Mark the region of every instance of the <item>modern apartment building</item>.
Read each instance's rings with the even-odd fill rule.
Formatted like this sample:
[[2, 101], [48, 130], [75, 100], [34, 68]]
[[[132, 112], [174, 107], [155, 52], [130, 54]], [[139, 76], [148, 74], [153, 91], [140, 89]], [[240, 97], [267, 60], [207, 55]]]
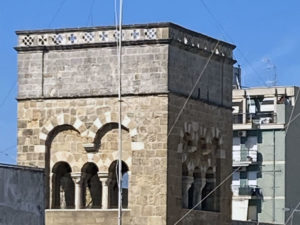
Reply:
[[[298, 177], [298, 171], [300, 171], [300, 119], [299, 115], [300, 109], [300, 102], [298, 99], [299, 91], [299, 87], [272, 87], [266, 88], [233, 89], [233, 170], [239, 169], [233, 174], [232, 187], [233, 194], [232, 209], [232, 216], [233, 220], [248, 220], [272, 223], [284, 224], [286, 220], [291, 214], [300, 200], [300, 180]], [[294, 224], [300, 224], [300, 215], [296, 210], [293, 214]]]

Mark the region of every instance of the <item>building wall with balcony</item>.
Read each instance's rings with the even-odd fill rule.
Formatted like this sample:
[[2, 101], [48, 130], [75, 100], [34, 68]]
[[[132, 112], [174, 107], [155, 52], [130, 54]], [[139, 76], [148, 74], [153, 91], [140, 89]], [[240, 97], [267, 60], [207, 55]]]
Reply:
[[246, 137], [238, 137], [234, 136], [233, 141], [233, 164], [234, 168], [241, 167], [240, 171], [236, 172], [234, 175], [232, 184], [233, 196], [233, 201], [240, 205], [244, 203], [245, 207], [244, 215], [241, 219], [241, 214], [234, 211], [233, 209], [233, 219], [257, 220], [265, 222], [275, 221], [282, 222], [284, 221], [284, 190], [285, 158], [284, 149], [285, 151], [284, 141], [285, 131], [265, 130], [257, 130], [255, 131], [246, 131]]
[[[233, 168], [241, 167], [239, 171], [234, 175], [232, 184], [233, 196], [233, 219], [240, 220], [256, 220], [260, 222], [284, 224], [285, 220], [290, 214], [290, 210], [294, 209], [300, 199], [297, 201], [297, 196], [300, 196], [300, 185], [297, 179], [297, 171], [300, 171], [300, 166], [299, 162], [300, 156], [298, 147], [300, 143], [298, 135], [300, 127], [296, 117], [300, 111], [299, 103], [297, 104], [296, 97], [298, 88], [294, 87], [280, 87], [276, 88], [256, 88], [244, 90], [233, 90]], [[293, 122], [287, 133], [287, 125], [289, 121]], [[235, 206], [240, 206], [237, 211]], [[292, 108], [296, 105], [295, 109]]]

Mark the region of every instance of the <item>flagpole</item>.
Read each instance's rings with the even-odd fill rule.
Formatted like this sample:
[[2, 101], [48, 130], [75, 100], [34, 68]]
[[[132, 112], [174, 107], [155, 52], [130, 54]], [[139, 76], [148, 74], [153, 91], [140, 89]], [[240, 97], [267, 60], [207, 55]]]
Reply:
[[119, 149], [118, 168], [118, 225], [122, 225], [122, 123], [122, 100], [121, 96], [122, 88], [122, 82], [121, 78], [122, 72], [122, 26], [123, 6], [123, 0], [120, 0], [119, 11], [119, 37], [118, 42], [119, 40], [118, 49], [118, 61], [119, 89], [118, 93], [119, 111], [119, 122], [118, 126], [119, 142]]

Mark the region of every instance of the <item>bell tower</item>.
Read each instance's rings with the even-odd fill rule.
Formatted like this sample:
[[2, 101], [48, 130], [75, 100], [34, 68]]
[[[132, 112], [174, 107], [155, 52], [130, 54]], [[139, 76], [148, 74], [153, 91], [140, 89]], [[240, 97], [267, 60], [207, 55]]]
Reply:
[[[172, 225], [191, 208], [196, 207], [181, 224], [217, 224], [229, 225], [231, 221], [230, 203], [231, 193], [229, 182], [200, 204], [195, 206], [231, 172], [231, 96], [233, 64], [232, 53], [234, 46], [171, 23], [156, 23], [158, 24], [124, 25], [122, 35], [112, 27], [99, 27], [25, 31], [18, 31], [18, 65], [19, 71], [18, 114], [18, 164], [23, 165], [34, 165], [45, 168], [46, 192], [46, 225], [75, 224], [117, 224], [117, 187], [118, 177], [123, 176], [123, 224]], [[123, 42], [122, 68], [122, 93], [123, 105], [122, 125], [122, 139], [123, 153], [121, 174], [117, 173], [118, 129], [118, 78], [116, 42], [121, 37]]]

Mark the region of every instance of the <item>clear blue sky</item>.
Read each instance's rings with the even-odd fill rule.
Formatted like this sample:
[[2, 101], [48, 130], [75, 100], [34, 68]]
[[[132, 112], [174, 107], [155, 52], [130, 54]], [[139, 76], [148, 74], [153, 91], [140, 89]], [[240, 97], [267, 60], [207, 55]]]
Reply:
[[[275, 66], [278, 76], [278, 85], [300, 85], [300, 59], [299, 55], [300, 49], [300, 12], [300, 2], [296, 0], [285, 1], [279, 0], [203, 0], [208, 8], [202, 4], [201, 0], [190, 0], [186, 1], [172, 0], [124, 0], [124, 23], [173, 22], [201, 33], [233, 43], [239, 48], [235, 52], [235, 58], [241, 66], [243, 71], [243, 86], [262, 86], [272, 80]], [[0, 141], [0, 163], [15, 163], [16, 156], [17, 116], [17, 106], [16, 102], [17, 90], [16, 80], [17, 76], [17, 55], [13, 47], [17, 44], [15, 30], [55, 28], [109, 25], [114, 25], [113, 0], [13, 0], [11, 1], [1, 1], [0, 14]]]

